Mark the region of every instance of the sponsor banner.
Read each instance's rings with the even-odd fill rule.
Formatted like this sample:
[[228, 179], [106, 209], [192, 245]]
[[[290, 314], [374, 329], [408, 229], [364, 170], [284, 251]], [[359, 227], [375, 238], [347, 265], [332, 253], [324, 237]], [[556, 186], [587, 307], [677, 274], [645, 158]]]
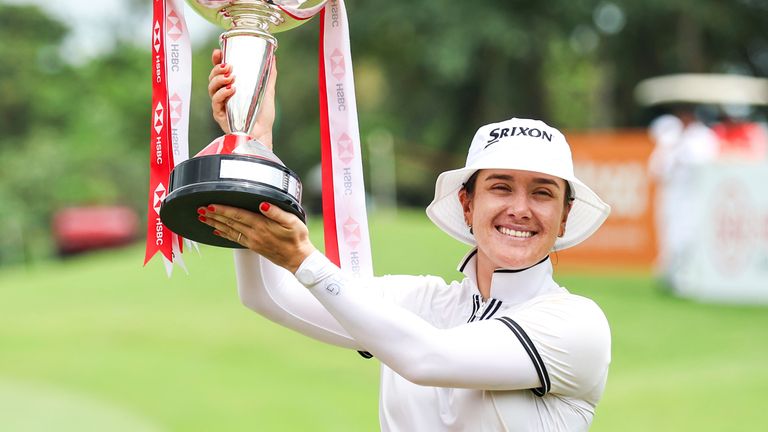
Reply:
[[611, 214], [599, 230], [588, 239], [575, 247], [558, 252], [557, 262], [563, 267], [602, 267], [619, 265], [649, 269], [653, 266], [656, 256], [656, 236], [654, 224], [654, 186], [647, 170], [648, 160], [654, 145], [645, 130], [624, 130], [599, 132], [569, 132], [565, 134], [572, 149], [575, 174], [612, 207]]
[[740, 163], [728, 163], [722, 162], [694, 168], [692, 172], [694, 178], [692, 194], [693, 212], [688, 216], [697, 234], [690, 245], [686, 248], [678, 267], [670, 276], [670, 281], [675, 291], [684, 296], [711, 301], [747, 303], [755, 302], [768, 303], [768, 195], [765, 191], [765, 186], [768, 182], [768, 164]]

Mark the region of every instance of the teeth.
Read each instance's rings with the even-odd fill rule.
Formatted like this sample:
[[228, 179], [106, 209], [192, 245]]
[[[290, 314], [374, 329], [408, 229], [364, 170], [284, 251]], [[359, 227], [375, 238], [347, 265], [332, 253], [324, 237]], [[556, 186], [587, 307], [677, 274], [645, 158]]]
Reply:
[[503, 227], [498, 227], [498, 230], [503, 234], [514, 237], [523, 238], [528, 238], [532, 236], [532, 232], [528, 231], [519, 231], [513, 230]]

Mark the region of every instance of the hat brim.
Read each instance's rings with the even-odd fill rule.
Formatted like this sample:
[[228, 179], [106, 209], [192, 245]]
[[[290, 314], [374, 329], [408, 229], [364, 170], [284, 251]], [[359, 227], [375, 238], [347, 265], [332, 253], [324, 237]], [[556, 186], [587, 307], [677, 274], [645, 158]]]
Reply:
[[[476, 241], [466, 225], [462, 207], [458, 197], [459, 190], [472, 174], [481, 168], [469, 167], [444, 172], [437, 178], [434, 199], [426, 210], [428, 217], [441, 229], [456, 239], [469, 245], [476, 246]], [[610, 212], [610, 206], [601, 200], [597, 194], [574, 176], [559, 176], [570, 183], [574, 199], [566, 224], [565, 234], [557, 239], [552, 250], [562, 250], [577, 245], [592, 235], [602, 224], [607, 218]]]

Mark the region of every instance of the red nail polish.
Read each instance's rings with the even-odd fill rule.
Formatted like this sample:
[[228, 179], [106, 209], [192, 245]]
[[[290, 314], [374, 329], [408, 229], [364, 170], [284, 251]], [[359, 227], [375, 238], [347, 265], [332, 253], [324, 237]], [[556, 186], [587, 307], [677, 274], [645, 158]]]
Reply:
[[226, 63], [220, 63], [219, 66], [220, 68], [224, 69], [226, 67]]
[[230, 85], [229, 83], [226, 87], [226, 89], [231, 89], [232, 87], [231, 83]]
[[266, 212], [270, 209], [270, 204], [266, 202], [263, 202], [260, 206], [261, 211]]
[[207, 210], [213, 212], [215, 212], [215, 207], [213, 205], [209, 205], [208, 207], [207, 205]]
[[201, 221], [199, 222], [206, 222], [207, 220], [207, 218], [206, 217], [201, 215], [197, 218]]
[[207, 214], [206, 213], [206, 210], [203, 208], [198, 208], [197, 210], [198, 214], [203, 215]]
[[217, 236], [221, 236], [221, 232], [217, 230], [215, 230], [214, 229], [213, 234]]

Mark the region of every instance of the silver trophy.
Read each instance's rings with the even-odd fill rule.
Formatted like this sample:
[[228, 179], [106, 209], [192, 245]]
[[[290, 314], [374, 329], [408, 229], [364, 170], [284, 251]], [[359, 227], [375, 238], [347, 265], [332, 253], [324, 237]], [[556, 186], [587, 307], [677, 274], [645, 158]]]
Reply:
[[168, 194], [161, 207], [160, 216], [164, 224], [174, 232], [184, 237], [201, 243], [232, 248], [242, 248], [238, 244], [214, 235], [211, 229], [197, 220], [197, 208], [213, 203], [225, 204], [258, 212], [259, 205], [266, 201], [296, 215], [304, 222], [306, 217], [301, 204], [302, 185], [298, 176], [288, 168], [267, 148], [251, 136], [252, 131], [261, 103], [277, 47], [277, 41], [273, 34], [296, 27], [307, 21], [283, 10], [290, 7], [292, 11], [306, 12], [322, 7], [328, 0], [187, 0], [188, 4], [201, 16], [226, 30], [220, 37], [224, 63], [232, 65], [232, 72], [236, 78], [234, 85], [237, 90], [227, 103], [227, 120], [231, 132], [215, 140], [194, 157], [177, 165], [171, 174]]

